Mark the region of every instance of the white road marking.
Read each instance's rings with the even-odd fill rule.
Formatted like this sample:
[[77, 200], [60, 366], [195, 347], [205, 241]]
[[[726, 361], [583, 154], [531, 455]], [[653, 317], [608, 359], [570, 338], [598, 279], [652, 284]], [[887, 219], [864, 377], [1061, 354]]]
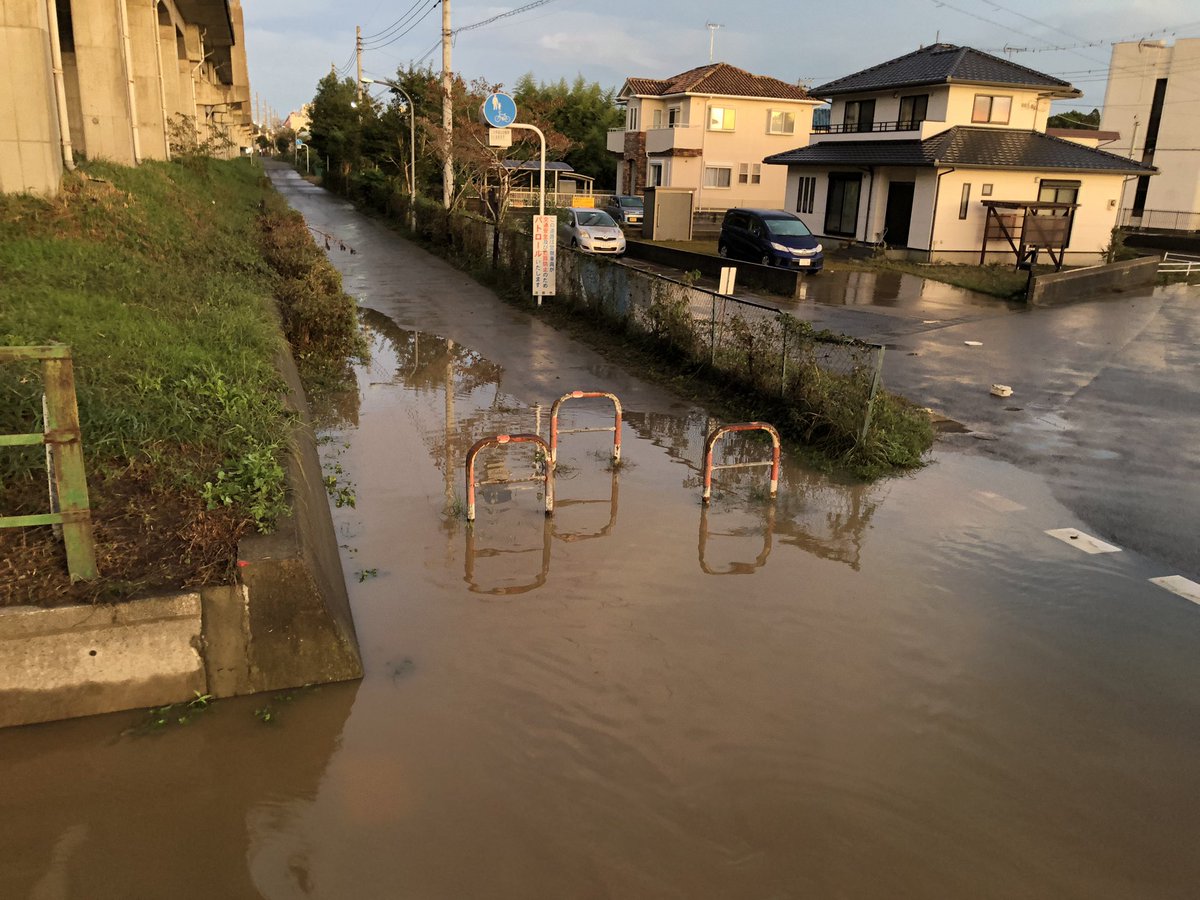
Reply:
[[982, 502], [997, 511], [1002, 512], [1014, 512], [1026, 509], [1024, 506], [995, 493], [987, 491], [975, 491], [974, 495]]
[[1182, 597], [1200, 606], [1200, 585], [1182, 576], [1174, 575], [1148, 579], [1153, 583]]
[[1112, 553], [1121, 552], [1121, 548], [1110, 544], [1072, 528], [1048, 530], [1044, 533], [1071, 545], [1089, 554]]

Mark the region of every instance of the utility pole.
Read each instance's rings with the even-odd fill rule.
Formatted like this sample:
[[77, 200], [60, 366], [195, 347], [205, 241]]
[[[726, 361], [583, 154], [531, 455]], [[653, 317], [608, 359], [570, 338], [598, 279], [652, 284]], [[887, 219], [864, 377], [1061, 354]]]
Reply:
[[715, 38], [715, 34], [717, 30], [724, 27], [724, 25], [709, 21], [707, 22], [705, 27], [710, 31], [710, 42], [709, 61], [711, 64], [714, 60]]
[[454, 194], [454, 177], [452, 144], [453, 122], [453, 102], [452, 98], [453, 78], [451, 66], [451, 0], [442, 0], [442, 78], [443, 100], [443, 126], [445, 146], [443, 181], [443, 204], [445, 209], [450, 210]]
[[356, 26], [356, 55], [357, 75], [356, 79], [357, 95], [358, 101], [361, 103], [363, 96], [363, 77], [362, 62], [363, 44], [361, 32], [361, 26]]

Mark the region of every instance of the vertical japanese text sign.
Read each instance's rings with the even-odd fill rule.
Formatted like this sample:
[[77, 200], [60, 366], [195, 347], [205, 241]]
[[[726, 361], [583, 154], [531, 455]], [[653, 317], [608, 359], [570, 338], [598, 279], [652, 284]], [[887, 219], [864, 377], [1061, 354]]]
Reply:
[[538, 297], [555, 295], [556, 277], [556, 235], [557, 217], [553, 215], [534, 215], [533, 220], [533, 278], [532, 293]]

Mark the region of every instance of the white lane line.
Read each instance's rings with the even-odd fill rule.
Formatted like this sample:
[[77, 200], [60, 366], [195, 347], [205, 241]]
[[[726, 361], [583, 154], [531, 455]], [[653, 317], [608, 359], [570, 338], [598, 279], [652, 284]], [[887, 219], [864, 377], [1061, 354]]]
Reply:
[[1153, 583], [1182, 597], [1200, 606], [1200, 585], [1182, 576], [1174, 575], [1148, 579]]
[[1121, 548], [1110, 544], [1072, 528], [1048, 530], [1044, 533], [1071, 545], [1089, 554], [1112, 553], [1121, 552]]
[[999, 512], [1013, 512], [1025, 510], [1025, 507], [1007, 498], [993, 492], [979, 490], [974, 492], [975, 497], [988, 506]]

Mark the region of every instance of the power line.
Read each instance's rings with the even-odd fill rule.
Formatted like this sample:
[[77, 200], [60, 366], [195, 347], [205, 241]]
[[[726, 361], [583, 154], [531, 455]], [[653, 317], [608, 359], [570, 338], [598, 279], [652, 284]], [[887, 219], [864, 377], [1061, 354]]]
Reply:
[[385, 37], [391, 32], [404, 23], [412, 14], [422, 4], [423, 0], [415, 0], [411, 7], [402, 14], [397, 20], [378, 32], [364, 36], [364, 40], [371, 41]]
[[535, 0], [535, 1], [480, 21], [455, 29], [453, 33], [456, 34], [480, 28], [502, 19], [511, 17], [519, 14], [548, 4], [556, 0]]
[[424, 12], [403, 30], [395, 34], [388, 40], [367, 47], [364, 49], [377, 50], [390, 45], [398, 41], [410, 33], [434, 11], [440, 4], [441, 0], [435, 0], [432, 4], [426, 8]]

